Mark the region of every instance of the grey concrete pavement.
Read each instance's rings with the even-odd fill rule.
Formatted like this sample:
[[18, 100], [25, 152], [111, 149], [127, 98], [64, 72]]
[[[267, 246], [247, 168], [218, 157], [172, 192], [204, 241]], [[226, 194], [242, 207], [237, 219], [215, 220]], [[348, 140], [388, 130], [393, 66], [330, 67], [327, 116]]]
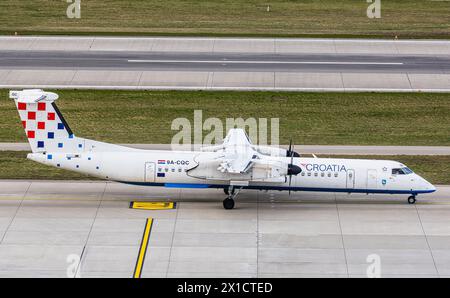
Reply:
[[[450, 155], [450, 146], [360, 146], [328, 145], [296, 145], [295, 150], [301, 154], [313, 154], [320, 155], [318, 154], [337, 155]], [[31, 151], [30, 147], [28, 143], [0, 143], [0, 151]], [[171, 144], [122, 144], [122, 145], [140, 149], [153, 150], [171, 150]], [[281, 145], [281, 147], [286, 148], [289, 146], [287, 145]]]
[[10, 37], [2, 36], [0, 40], [0, 88], [74, 88], [129, 89], [238, 90], [344, 91], [450, 92], [450, 41], [420, 40], [411, 40], [299, 39], [190, 38], [119, 38], [97, 37]]
[[[352, 195], [328, 193], [292, 193], [243, 191], [237, 200], [237, 208], [231, 211], [222, 209], [223, 192], [219, 190], [184, 190], [132, 186], [108, 182], [0, 180], [0, 277], [65, 277], [73, 264], [72, 257], [83, 253], [78, 271], [82, 277], [132, 277], [146, 218], [151, 216], [154, 220], [142, 276], [149, 277], [364, 277], [368, 266], [367, 257], [376, 253], [381, 259], [381, 277], [436, 277], [449, 275], [450, 270], [450, 186], [439, 186], [436, 193], [420, 196], [417, 205], [407, 205], [405, 196], [377, 195]], [[166, 201], [177, 201], [177, 209], [152, 211], [128, 209], [131, 200]]]
[[376, 53], [382, 55], [448, 55], [450, 51], [450, 41], [444, 40], [397, 40], [363, 39], [333, 39], [279, 38], [231, 38], [187, 37], [94, 37], [88, 36], [84, 37], [68, 36], [0, 36], [0, 50], [54, 51], [115, 51], [170, 52], [236, 53], [304, 53], [337, 54], [346, 53], [357, 54]]

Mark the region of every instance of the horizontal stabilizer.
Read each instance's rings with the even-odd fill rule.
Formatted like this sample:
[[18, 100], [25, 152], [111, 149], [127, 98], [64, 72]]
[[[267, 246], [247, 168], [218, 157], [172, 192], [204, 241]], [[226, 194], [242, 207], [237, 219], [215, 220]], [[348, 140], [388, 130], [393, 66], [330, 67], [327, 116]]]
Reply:
[[9, 97], [18, 101], [18, 102], [27, 103], [47, 102], [52, 102], [58, 99], [58, 95], [56, 93], [44, 91], [40, 89], [26, 89], [22, 91], [10, 91], [9, 93]]

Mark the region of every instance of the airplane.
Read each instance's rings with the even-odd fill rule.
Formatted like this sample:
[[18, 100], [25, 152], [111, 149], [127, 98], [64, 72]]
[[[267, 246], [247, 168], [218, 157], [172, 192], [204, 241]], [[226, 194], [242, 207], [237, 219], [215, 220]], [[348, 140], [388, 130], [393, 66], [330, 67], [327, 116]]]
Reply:
[[244, 129], [234, 128], [229, 131], [222, 144], [207, 146], [195, 151], [143, 150], [76, 137], [54, 102], [59, 98], [57, 94], [39, 89], [27, 89], [20, 91], [10, 91], [10, 98], [14, 100], [17, 108], [32, 151], [27, 155], [28, 159], [47, 165], [89, 175], [103, 179], [129, 184], [173, 188], [223, 189], [226, 195], [222, 205], [226, 209], [233, 209], [235, 205], [234, 199], [242, 189], [259, 190], [298, 191], [385, 194], [408, 194], [408, 203], [415, 204], [417, 194], [433, 193], [437, 188], [400, 162], [387, 160], [345, 159], [309, 157], [301, 157], [290, 144], [288, 149], [270, 146], [253, 145]]

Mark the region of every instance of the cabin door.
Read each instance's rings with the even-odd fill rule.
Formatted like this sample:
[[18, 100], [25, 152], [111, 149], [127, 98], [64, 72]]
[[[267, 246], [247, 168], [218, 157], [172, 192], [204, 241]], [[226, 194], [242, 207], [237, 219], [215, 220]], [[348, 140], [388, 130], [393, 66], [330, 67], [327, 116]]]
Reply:
[[153, 162], [146, 162], [145, 165], [144, 181], [147, 182], [154, 182], [155, 180], [155, 163]]
[[351, 189], [353, 189], [355, 186], [355, 174], [353, 169], [348, 169], [347, 171], [346, 188]]

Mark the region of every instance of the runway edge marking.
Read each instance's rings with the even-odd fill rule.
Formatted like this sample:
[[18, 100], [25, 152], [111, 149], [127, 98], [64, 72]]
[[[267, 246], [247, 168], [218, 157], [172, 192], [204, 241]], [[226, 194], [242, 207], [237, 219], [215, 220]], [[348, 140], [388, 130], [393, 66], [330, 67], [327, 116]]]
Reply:
[[152, 227], [153, 223], [153, 218], [147, 218], [142, 238], [138, 256], [133, 276], [135, 278], [140, 278], [141, 276], [143, 266], [145, 259], [146, 254], [149, 240]]

